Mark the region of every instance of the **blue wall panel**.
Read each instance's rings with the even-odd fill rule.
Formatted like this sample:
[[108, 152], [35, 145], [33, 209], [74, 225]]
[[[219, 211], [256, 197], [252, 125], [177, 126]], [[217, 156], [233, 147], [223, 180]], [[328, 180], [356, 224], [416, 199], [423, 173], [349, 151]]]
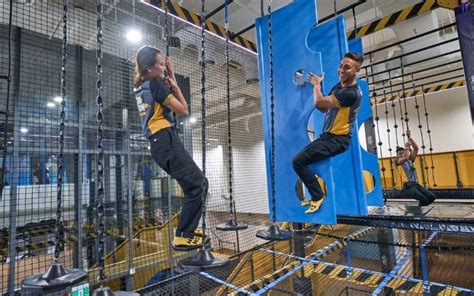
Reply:
[[[367, 215], [367, 205], [362, 176], [364, 153], [359, 144], [358, 129], [354, 129], [351, 146], [349, 150], [337, 156], [311, 166], [313, 172], [324, 180], [328, 194], [320, 210], [313, 214], [304, 214], [305, 208], [301, 207], [295, 188], [298, 178], [292, 167], [292, 159], [302, 148], [310, 143], [307, 132], [308, 120], [314, 129], [317, 138], [321, 132], [324, 114], [314, 109], [311, 84], [301, 88], [293, 83], [293, 77], [296, 70], [304, 69], [306, 73], [325, 73], [323, 88], [325, 95], [338, 81], [337, 68], [342, 57], [349, 49], [345, 33], [345, 24], [342, 16], [317, 26], [315, 1], [297, 0], [287, 6], [272, 13], [273, 58], [275, 137], [275, 180], [276, 192], [275, 197], [276, 221], [284, 221], [329, 224], [336, 223], [336, 214]], [[270, 157], [271, 150], [270, 127], [270, 86], [268, 16], [256, 20], [259, 70], [262, 104], [263, 124], [268, 187], [271, 215], [272, 209]], [[365, 104], [366, 111], [363, 116], [370, 115], [370, 106]], [[364, 93], [364, 100], [368, 100], [368, 93]], [[367, 86], [362, 83], [362, 88]]]
[[[381, 183], [381, 179], [377, 154], [371, 153], [361, 147], [362, 165], [363, 170], [369, 172], [373, 177], [375, 181], [375, 186], [371, 191], [366, 193], [367, 203], [368, 206], [383, 206], [383, 196]], [[363, 98], [357, 118], [358, 126], [357, 124], [358, 131], [365, 121], [372, 117], [372, 112], [370, 102], [370, 94], [367, 81], [358, 79], [358, 83], [362, 90]], [[349, 41], [349, 51], [363, 54], [362, 39], [358, 38]], [[367, 124], [372, 124], [372, 122], [368, 122]]]

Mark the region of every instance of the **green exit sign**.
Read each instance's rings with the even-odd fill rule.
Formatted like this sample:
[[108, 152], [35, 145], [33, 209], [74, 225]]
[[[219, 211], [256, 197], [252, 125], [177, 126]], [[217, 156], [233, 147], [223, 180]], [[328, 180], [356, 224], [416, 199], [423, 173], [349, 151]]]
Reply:
[[83, 284], [72, 288], [70, 296], [89, 296], [89, 284]]

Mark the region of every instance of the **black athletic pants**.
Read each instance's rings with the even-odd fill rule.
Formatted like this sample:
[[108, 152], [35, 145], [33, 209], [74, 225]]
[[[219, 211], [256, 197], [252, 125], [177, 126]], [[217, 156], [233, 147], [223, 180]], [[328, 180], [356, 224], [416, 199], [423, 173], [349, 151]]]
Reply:
[[183, 191], [185, 196], [179, 221], [176, 231], [176, 236], [192, 238], [197, 227], [201, 217], [204, 200], [207, 194], [208, 186], [208, 181], [205, 177], [202, 172], [185, 149], [177, 134], [173, 128], [166, 128], [154, 134], [150, 137], [152, 157], [159, 166], [178, 182]]
[[320, 200], [323, 196], [323, 192], [314, 174], [308, 166], [314, 163], [323, 160], [341, 153], [345, 151], [349, 148], [351, 139], [350, 136], [344, 135], [338, 136], [327, 133], [323, 133], [320, 137], [302, 149], [293, 159], [292, 164], [295, 171], [307, 188], [311, 196], [311, 200], [314, 201]]
[[406, 183], [405, 183], [401, 193], [402, 196], [406, 198], [411, 198], [415, 199], [419, 201], [419, 206], [425, 206], [431, 204], [436, 198], [435, 194], [421, 186], [416, 182], [408, 182]]

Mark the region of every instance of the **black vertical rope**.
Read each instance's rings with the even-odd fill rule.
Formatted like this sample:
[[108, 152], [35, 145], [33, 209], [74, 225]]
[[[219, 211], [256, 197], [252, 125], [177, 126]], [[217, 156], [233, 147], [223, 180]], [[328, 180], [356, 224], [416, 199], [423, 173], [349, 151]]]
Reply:
[[[402, 129], [404, 129], [403, 116], [400, 100], [400, 98], [394, 97], [393, 96], [393, 88], [391, 75], [391, 71], [389, 69], [388, 74], [389, 78], [390, 92], [392, 96], [391, 99], [391, 104], [393, 115], [394, 126], [395, 134], [396, 145], [397, 147], [404, 146], [404, 142], [400, 145], [398, 137], [398, 130], [399, 126], [397, 122], [396, 105], [395, 100], [398, 100], [401, 117]], [[400, 185], [403, 186], [403, 182], [402, 175], [398, 174], [400, 181]], [[395, 181], [395, 177], [393, 174], [393, 178]], [[397, 160], [396, 158], [395, 161]]]
[[435, 180], [435, 176], [434, 169], [435, 169], [433, 155], [433, 151], [431, 133], [431, 129], [430, 131], [428, 116], [429, 114], [427, 110], [425, 92], [424, 85], [421, 85], [422, 91], [422, 95], [425, 115], [427, 131], [429, 142], [429, 151], [430, 155], [431, 169], [433, 185], [435, 188], [437, 185]]
[[394, 168], [394, 164], [392, 160], [393, 156], [392, 152], [393, 152], [390, 135], [391, 131], [389, 123], [389, 115], [388, 104], [386, 95], [385, 82], [383, 84], [383, 96], [385, 99], [384, 105], [385, 109], [384, 111], [386, 124], [387, 140], [388, 144], [388, 148], [390, 160], [389, 159], [390, 170], [392, 178], [392, 188], [395, 188]]
[[103, 42], [103, 30], [102, 25], [103, 11], [102, 0], [97, 0], [97, 46], [98, 44], [97, 53], [97, 64], [96, 68], [97, 76], [97, 81], [96, 85], [97, 91], [96, 103], [98, 110], [96, 118], [98, 126], [97, 127], [97, 202], [97, 223], [98, 225], [97, 230], [98, 252], [98, 267], [99, 273], [98, 280], [101, 287], [102, 287], [106, 278], [105, 271], [105, 249], [104, 234], [105, 230], [104, 221], [104, 214], [105, 216], [104, 205], [104, 165], [103, 132], [102, 126], [103, 122], [103, 115], [102, 110], [103, 104], [102, 89], [103, 91], [102, 78], [102, 62], [103, 54], [102, 50]]
[[8, 134], [9, 112], [10, 114], [9, 105], [10, 100], [11, 78], [12, 56], [12, 44], [11, 39], [13, 28], [12, 20], [13, 16], [13, 0], [10, 0], [9, 16], [8, 29], [8, 59], [7, 82], [6, 99], [5, 120], [3, 132], [3, 142], [2, 165], [2, 171], [0, 175], [0, 198], [3, 193], [4, 182], [6, 173], [6, 162], [8, 143]]
[[169, 0], [163, 0], [164, 10], [164, 23], [165, 31], [166, 49], [166, 57], [169, 57], [169, 30], [168, 17], [169, 11], [168, 7], [169, 3]]
[[[164, 12], [164, 31], [166, 44], [165, 47], [165, 51], [166, 57], [170, 56], [169, 52], [170, 52], [169, 48], [170, 48], [169, 44], [170, 40], [169, 33], [169, 20], [168, 20], [170, 0], [162, 0], [162, 4]], [[177, 127], [176, 112], [173, 111], [172, 114], [174, 126]], [[168, 71], [166, 69], [165, 74], [165, 78], [169, 75]]]
[[56, 213], [55, 236], [54, 263], [57, 263], [59, 258], [62, 245], [63, 227], [61, 219], [62, 195], [62, 186], [64, 170], [63, 161], [64, 138], [65, 118], [66, 87], [67, 50], [68, 10], [68, 0], [64, 0], [63, 5], [63, 28], [62, 51], [61, 83], [61, 109], [60, 116], [59, 139], [59, 152], [57, 160], [57, 208]]
[[272, 205], [272, 215], [271, 220], [274, 224], [276, 220], [276, 200], [275, 193], [276, 195], [275, 180], [275, 155], [274, 118], [274, 91], [273, 68], [273, 64], [272, 25], [272, 17], [271, 0], [268, 0], [268, 14], [269, 18], [268, 22], [269, 38], [269, 60], [270, 90], [270, 97], [271, 119], [271, 183]]
[[[171, 5], [170, 0], [163, 0], [162, 4], [164, 12], [164, 29], [166, 43], [165, 47], [165, 51], [166, 57], [170, 56], [169, 52], [170, 44], [169, 46], [170, 41], [169, 32], [169, 16], [168, 18], [169, 12], [169, 5]], [[173, 111], [172, 114], [174, 126], [177, 127], [176, 112]], [[166, 69], [165, 74], [165, 78], [169, 75], [168, 71]], [[178, 132], [181, 129], [177, 129]]]
[[[376, 147], [376, 151], [380, 152], [381, 167], [383, 183], [384, 183], [384, 188], [387, 188], [386, 183], [386, 175], [385, 173], [386, 169], [384, 165], [383, 158], [383, 154], [382, 147], [383, 143], [381, 139], [380, 130], [380, 126], [379, 122], [380, 118], [378, 114], [378, 107], [377, 94], [374, 90], [372, 93], [372, 99], [374, 100], [375, 118], [375, 122], [373, 126], [374, 127], [376, 127], [377, 133], [377, 143], [378, 147]], [[375, 82], [373, 66], [372, 54], [369, 54], [370, 69], [371, 69], [370, 78], [371, 76], [372, 80], [373, 90], [375, 87]], [[368, 74], [367, 77], [369, 77]], [[384, 197], [385, 199], [385, 194]]]
[[227, 107], [227, 116], [228, 138], [228, 170], [229, 174], [228, 179], [229, 185], [229, 201], [230, 213], [233, 218], [235, 218], [234, 208], [233, 193], [233, 159], [231, 125], [231, 114], [230, 91], [230, 79], [229, 56], [229, 33], [228, 10], [228, 0], [225, 0], [225, 23], [224, 23], [226, 38], [225, 56], [226, 62], [226, 85]]
[[398, 105], [400, 112], [401, 130], [402, 128], [401, 134], [402, 132], [402, 139], [403, 141], [401, 146], [405, 146], [404, 145], [406, 141], [405, 134], [406, 129], [405, 128], [405, 119], [403, 114], [404, 114], [402, 103], [403, 94], [401, 95], [400, 96], [400, 92], [397, 92], [398, 99], [397, 97], [395, 98], [398, 102]]
[[426, 152], [425, 153], [426, 144], [425, 146], [424, 136], [422, 128], [423, 127], [422, 125], [420, 113], [417, 95], [416, 92], [416, 87], [412, 74], [411, 78], [413, 91], [414, 96], [416, 113], [417, 113], [418, 127], [420, 131], [422, 152], [423, 156], [419, 156], [420, 158], [421, 165], [422, 169], [424, 169], [426, 173], [426, 177], [423, 178], [423, 186], [426, 187], [426, 186], [430, 187], [430, 181], [429, 183], [428, 172], [429, 174], [427, 163], [425, 158]]
[[383, 143], [381, 140], [379, 122], [378, 107], [378, 103], [376, 97], [375, 98], [376, 93], [374, 91], [373, 96], [374, 100], [375, 118], [375, 120], [376, 124], [375, 124], [377, 131], [378, 143], [377, 143], [379, 147], [377, 150], [379, 150], [381, 162], [382, 166], [381, 167], [382, 175], [384, 186], [387, 190], [386, 181], [386, 175], [385, 173], [386, 169], [384, 165], [382, 147]]
[[[200, 21], [201, 29], [201, 89], [201, 117], [202, 139], [201, 143], [202, 147], [202, 170], [205, 177], [206, 175], [206, 124], [205, 117], [206, 119], [205, 82], [205, 70], [206, 66], [205, 51], [205, 20], [206, 16], [205, 9], [205, 0], [201, 0], [201, 17]], [[203, 204], [202, 219], [202, 229], [205, 235], [206, 225], [206, 191], [207, 190], [203, 190], [203, 195], [202, 200]], [[204, 180], [202, 185], [204, 189], [205, 185]], [[206, 244], [202, 244], [202, 248], [204, 248]]]
[[[391, 97], [391, 104], [393, 116], [394, 126], [394, 130], [395, 136], [396, 146], [400, 146], [398, 138], [398, 127], [399, 127], [397, 122], [396, 109], [395, 98]], [[389, 69], [388, 73], [388, 77], [390, 88], [390, 92], [392, 96], [393, 94], [393, 88], [391, 75], [391, 71]]]
[[[405, 132], [410, 129], [409, 128], [409, 122], [407, 105], [406, 100], [405, 80], [404, 79], [404, 70], [403, 59], [404, 58], [400, 57], [400, 64], [401, 72], [402, 84], [401, 82], [402, 90], [402, 94], [400, 97], [399, 101], [401, 104], [401, 100], [403, 97], [404, 113], [402, 113], [406, 116], [402, 117], [404, 116], [401, 117], [403, 130], [402, 132], [402, 136], [404, 140], [404, 142], [406, 141], [405, 136], [406, 136]], [[400, 105], [400, 112], [402, 112], [402, 108]], [[403, 124], [403, 122], [405, 122], [406, 128]]]

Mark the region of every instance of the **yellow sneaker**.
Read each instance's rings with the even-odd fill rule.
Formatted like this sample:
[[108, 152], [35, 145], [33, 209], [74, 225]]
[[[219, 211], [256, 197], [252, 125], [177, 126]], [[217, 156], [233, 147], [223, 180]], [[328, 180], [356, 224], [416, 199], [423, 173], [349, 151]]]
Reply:
[[321, 199], [317, 201], [312, 201], [308, 204], [310, 205], [309, 209], [305, 211], [306, 214], [310, 214], [315, 212], [318, 211], [321, 205], [324, 200], [324, 198]]
[[194, 231], [194, 235], [198, 237], [203, 237], [204, 234], [202, 229], [197, 229]]
[[202, 246], [202, 238], [197, 236], [192, 237], [194, 238], [181, 237], [175, 236], [173, 240], [173, 246], [176, 248], [198, 248]]
[[302, 207], [306, 207], [306, 206], [310, 205], [310, 202], [305, 199], [304, 199], [302, 200], [301, 200], [300, 204]]

